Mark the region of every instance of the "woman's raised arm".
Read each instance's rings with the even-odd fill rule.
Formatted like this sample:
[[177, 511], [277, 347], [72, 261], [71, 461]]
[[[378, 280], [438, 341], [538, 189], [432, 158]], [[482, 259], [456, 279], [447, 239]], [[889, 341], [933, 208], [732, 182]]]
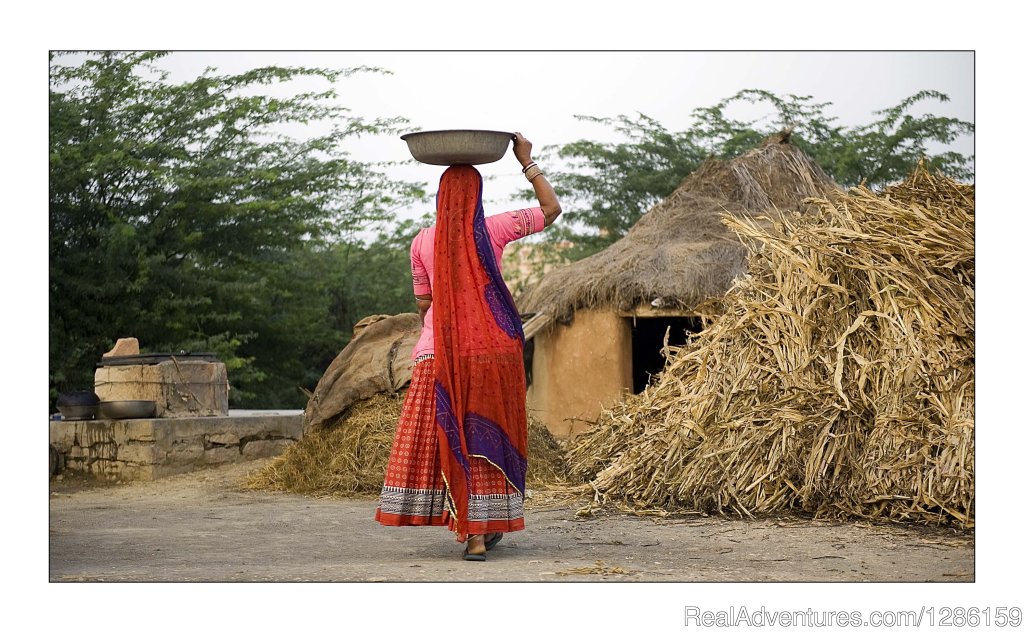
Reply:
[[524, 173], [533, 186], [545, 218], [545, 227], [550, 226], [562, 212], [561, 208], [554, 190], [540, 169], [532, 159], [532, 143], [517, 131], [513, 141], [513, 153], [522, 166]]

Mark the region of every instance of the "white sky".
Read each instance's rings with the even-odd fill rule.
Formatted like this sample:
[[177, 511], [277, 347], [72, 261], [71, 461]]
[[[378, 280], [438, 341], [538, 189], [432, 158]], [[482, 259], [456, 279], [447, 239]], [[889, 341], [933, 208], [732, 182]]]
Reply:
[[[362, 117], [404, 117], [423, 130], [464, 128], [521, 131], [536, 147], [581, 139], [620, 140], [607, 126], [575, 119], [574, 115], [613, 116], [643, 112], [674, 132], [688, 128], [694, 108], [711, 105], [746, 88], [764, 89], [780, 94], [810, 95], [817, 101], [832, 101], [828, 111], [842, 125], [855, 125], [874, 120], [873, 112], [893, 105], [921, 89], [937, 90], [951, 97], [945, 104], [931, 99], [913, 110], [974, 121], [974, 53], [968, 52], [320, 52], [176, 52], [160, 62], [177, 82], [195, 77], [210, 65], [222, 73], [234, 73], [260, 66], [273, 65], [341, 68], [365, 65], [388, 69], [393, 75], [359, 74], [338, 82], [339, 102]], [[526, 186], [510, 150], [500, 162], [477, 167], [485, 177], [485, 208], [489, 214], [524, 203], [510, 201], [510, 195]], [[408, 161], [406, 145], [396, 136], [364, 138], [348, 146], [353, 156], [365, 160]], [[394, 177], [434, 185], [444, 168], [416, 163], [390, 169]], [[327, 81], [303, 78], [275, 90], [282, 93], [325, 87]], [[728, 114], [754, 118], [766, 113], [739, 104]], [[973, 153], [973, 137], [961, 140], [953, 148], [966, 154]], [[326, 124], [309, 132], [327, 131]]]
[[[1018, 362], [1022, 355], [1017, 294], [1021, 224], [1019, 209], [1020, 81], [1019, 22], [1000, 4], [933, 0], [927, 4], [869, 0], [850, 3], [801, 0], [671, 3], [660, 0], [483, 3], [470, 1], [353, 3], [300, 0], [242, 3], [181, 0], [173, 4], [115, 0], [54, 2], [12, 6], [4, 39], [6, 146], [0, 157], [8, 186], [0, 251], [4, 258], [9, 358], [2, 373], [11, 401], [10, 500], [8, 577], [9, 621], [34, 622], [57, 606], [84, 632], [109, 628], [109, 618], [97, 617], [96, 604], [115, 605], [118, 616], [153, 631], [180, 631], [183, 624], [213, 630], [279, 631], [313, 627], [347, 631], [392, 625], [435, 632], [484, 622], [500, 631], [683, 629], [682, 608], [725, 609], [737, 605], [775, 609], [899, 609], [1019, 606], [1019, 570], [1024, 562], [1017, 503], [1022, 432]], [[976, 79], [967, 60], [935, 53], [713, 53], [687, 59], [685, 54], [653, 53], [627, 67], [600, 65], [597, 54], [452, 54], [460, 60], [486, 57], [493, 72], [474, 75], [472, 95], [456, 99], [441, 96], [441, 53], [329, 54], [340, 63], [378, 63], [396, 71], [392, 88], [381, 77], [372, 96], [353, 87], [351, 104], [358, 115], [400, 113], [422, 127], [516, 127], [540, 145], [597, 135], [597, 128], [577, 128], [571, 114], [614, 115], [642, 110], [676, 130], [692, 109], [751, 86], [835, 101], [835, 114], [852, 124], [922, 87], [948, 92], [954, 117], [974, 119], [970, 87], [977, 82], [978, 210], [977, 581], [973, 583], [815, 583], [641, 584], [601, 582], [511, 585], [385, 584], [48, 584], [47, 485], [42, 476], [42, 404], [47, 396], [47, 185], [46, 51], [82, 49], [356, 49], [858, 49], [977, 50]], [[227, 60], [313, 60], [315, 54], [218, 53], [215, 65], [232, 72]], [[325, 526], [324, 561], [353, 554], [331, 548], [330, 526]], [[418, 165], [414, 180], [435, 181], [439, 168]], [[395, 536], [367, 528], [366, 538], [393, 538], [414, 543], [415, 534]], [[509, 157], [482, 172], [516, 174]], [[504, 56], [518, 61], [499, 70], [494, 60]], [[631, 60], [642, 55], [611, 53], [604, 56]], [[370, 155], [405, 150], [366, 148]], [[186, 604], [185, 611], [156, 606]], [[499, 196], [497, 179], [487, 192]], [[197, 59], [176, 64], [206, 66]]]

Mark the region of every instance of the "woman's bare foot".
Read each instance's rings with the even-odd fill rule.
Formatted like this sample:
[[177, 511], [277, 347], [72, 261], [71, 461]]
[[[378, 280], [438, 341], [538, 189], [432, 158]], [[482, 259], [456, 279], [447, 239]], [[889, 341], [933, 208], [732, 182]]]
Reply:
[[485, 535], [471, 535], [468, 540], [467, 545], [467, 551], [471, 554], [483, 554], [486, 552]]
[[463, 559], [469, 561], [486, 561], [486, 548], [484, 535], [471, 535], [467, 541], [466, 548], [462, 555]]

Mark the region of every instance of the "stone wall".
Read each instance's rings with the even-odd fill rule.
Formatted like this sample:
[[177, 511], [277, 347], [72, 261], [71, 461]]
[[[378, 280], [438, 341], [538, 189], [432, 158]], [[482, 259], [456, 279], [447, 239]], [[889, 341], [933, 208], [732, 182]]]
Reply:
[[203, 467], [279, 455], [302, 435], [302, 413], [285, 415], [254, 415], [189, 418], [161, 418], [122, 420], [65, 420], [49, 422], [50, 443], [63, 455], [66, 469], [87, 473], [106, 480], [151, 480], [163, 476], [191, 471]]

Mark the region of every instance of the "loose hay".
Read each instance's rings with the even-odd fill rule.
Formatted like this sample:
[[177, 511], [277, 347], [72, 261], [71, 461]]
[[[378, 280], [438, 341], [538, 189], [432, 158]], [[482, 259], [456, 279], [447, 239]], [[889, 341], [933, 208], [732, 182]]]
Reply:
[[[379, 394], [356, 403], [342, 419], [330, 427], [311, 430], [263, 469], [250, 476], [245, 483], [247, 489], [287, 491], [318, 496], [375, 497], [380, 494], [391, 448], [405, 393], [401, 391], [395, 395]], [[531, 417], [528, 422], [528, 464], [527, 482], [531, 487], [544, 488], [565, 483], [566, 466], [562, 448], [544, 425]]]
[[380, 495], [397, 421], [402, 407], [404, 392], [396, 395], [378, 394], [356, 403], [339, 422], [328, 428], [313, 428], [266, 467], [249, 478], [248, 487], [255, 489], [288, 491], [302, 494], [367, 497]]
[[684, 507], [750, 516], [792, 511], [812, 512], [819, 517], [856, 517], [972, 527], [974, 518], [974, 188], [929, 173], [921, 167], [908, 180], [877, 195], [861, 188], [835, 198], [813, 200], [822, 215], [778, 216], [770, 223], [733, 215], [724, 220], [750, 250], [749, 273], [717, 301], [704, 329], [687, 347], [670, 349], [667, 365], [656, 384], [605, 413], [594, 427], [576, 439], [569, 453], [571, 475], [590, 479], [597, 496], [624, 500], [638, 508]]

